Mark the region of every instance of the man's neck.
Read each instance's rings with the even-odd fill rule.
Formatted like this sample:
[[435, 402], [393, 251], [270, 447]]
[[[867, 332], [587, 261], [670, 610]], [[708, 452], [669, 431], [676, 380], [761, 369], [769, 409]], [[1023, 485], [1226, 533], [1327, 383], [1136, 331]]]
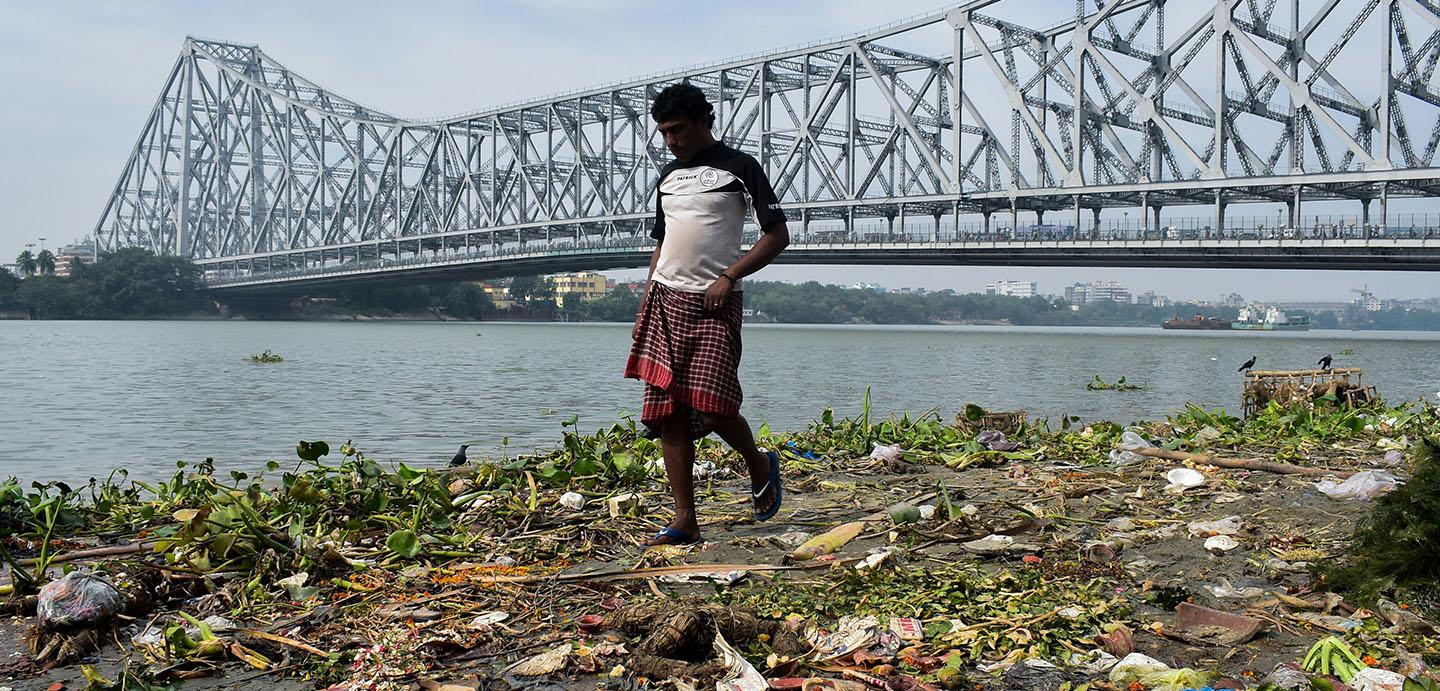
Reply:
[[687, 163], [694, 160], [714, 146], [719, 142], [712, 136], [709, 141], [700, 145], [696, 150], [695, 154], [691, 156], [691, 158], [682, 162]]

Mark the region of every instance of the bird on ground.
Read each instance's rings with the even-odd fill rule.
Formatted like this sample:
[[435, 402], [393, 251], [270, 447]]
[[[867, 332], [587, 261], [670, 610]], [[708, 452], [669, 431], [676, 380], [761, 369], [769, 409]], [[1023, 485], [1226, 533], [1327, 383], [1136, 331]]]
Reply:
[[1327, 370], [1331, 369], [1332, 359], [1332, 355], [1327, 354], [1318, 361], [1317, 365], [1321, 366], [1322, 370]]
[[1236, 371], [1243, 372], [1249, 370], [1256, 364], [1257, 356], [1252, 356], [1250, 359], [1240, 366], [1240, 368]]
[[450, 467], [455, 467], [463, 465], [467, 463], [466, 451], [470, 445], [465, 444], [460, 446], [458, 453], [453, 457], [449, 463]]

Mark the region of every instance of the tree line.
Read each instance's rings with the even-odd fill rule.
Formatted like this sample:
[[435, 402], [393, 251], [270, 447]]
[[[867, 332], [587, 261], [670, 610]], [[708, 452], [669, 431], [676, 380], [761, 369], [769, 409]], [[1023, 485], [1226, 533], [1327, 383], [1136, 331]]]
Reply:
[[[861, 323], [886, 324], [981, 323], [1058, 326], [1154, 326], [1169, 318], [1199, 315], [1229, 320], [1237, 318], [1237, 308], [1183, 303], [1161, 307], [1103, 301], [1074, 308], [1062, 298], [1050, 296], [1020, 297], [939, 291], [920, 294], [889, 293], [810, 282], [799, 284], [747, 280], [744, 304], [776, 322], [826, 324]], [[129, 248], [106, 254], [95, 265], [72, 261], [68, 277], [55, 276], [54, 256], [45, 251], [33, 256], [27, 251], [16, 260], [22, 278], [0, 268], [0, 311], [25, 311], [33, 318], [92, 319], [183, 316], [215, 312], [216, 304], [205, 295], [200, 269], [184, 258], [156, 255], [145, 249]], [[412, 286], [359, 286], [325, 293], [327, 306], [319, 310], [343, 313], [384, 312], [407, 315], [429, 312], [453, 319], [478, 320], [513, 319], [630, 322], [638, 311], [640, 296], [622, 285], [598, 300], [564, 303], [558, 299], [553, 279], [542, 276], [514, 277], [505, 291], [516, 306], [502, 311], [480, 285], [471, 282]], [[1329, 312], [1309, 313], [1313, 328], [1440, 330], [1440, 311], [1395, 309], [1372, 312], [1354, 310], [1342, 319]], [[314, 315], [282, 307], [274, 312], [255, 316], [305, 317]]]
[[187, 259], [170, 256], [158, 256], [145, 249], [127, 248], [103, 255], [98, 263], [88, 264], [75, 259], [70, 262], [68, 276], [55, 276], [55, 257], [45, 250], [31, 257], [28, 250], [16, 258], [19, 276], [0, 268], [0, 310], [26, 312], [33, 319], [104, 319], [187, 315], [214, 309], [214, 304], [205, 297], [200, 269]]

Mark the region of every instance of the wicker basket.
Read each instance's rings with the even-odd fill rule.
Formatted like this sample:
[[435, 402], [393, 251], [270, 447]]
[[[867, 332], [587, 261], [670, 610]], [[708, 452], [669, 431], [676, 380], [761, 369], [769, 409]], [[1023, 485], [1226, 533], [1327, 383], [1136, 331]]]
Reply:
[[966, 417], [963, 412], [957, 414], [954, 426], [959, 429], [971, 433], [977, 433], [983, 430], [994, 430], [1009, 434], [1014, 434], [1024, 425], [1027, 419], [1027, 412], [1023, 410], [1004, 412], [988, 412], [978, 420], [971, 420]]

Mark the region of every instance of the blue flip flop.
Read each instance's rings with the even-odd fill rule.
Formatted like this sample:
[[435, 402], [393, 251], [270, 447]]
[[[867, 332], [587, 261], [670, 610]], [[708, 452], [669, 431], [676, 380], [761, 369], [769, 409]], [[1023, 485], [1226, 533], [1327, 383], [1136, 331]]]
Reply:
[[752, 501], [761, 497], [773, 484], [774, 492], [774, 501], [768, 510], [762, 513], [758, 512], [754, 514], [755, 520], [763, 522], [773, 517], [777, 513], [781, 506], [783, 495], [783, 489], [781, 483], [780, 458], [777, 452], [768, 451], [767, 455], [770, 461], [770, 474], [767, 482], [757, 490], [752, 490]]
[[652, 540], [663, 538], [669, 538], [675, 541], [668, 543], [653, 543], [647, 546], [653, 547], [664, 544], [675, 545], [690, 545], [698, 543], [701, 541], [700, 537], [679, 529], [671, 527], [666, 527], [659, 531]]

